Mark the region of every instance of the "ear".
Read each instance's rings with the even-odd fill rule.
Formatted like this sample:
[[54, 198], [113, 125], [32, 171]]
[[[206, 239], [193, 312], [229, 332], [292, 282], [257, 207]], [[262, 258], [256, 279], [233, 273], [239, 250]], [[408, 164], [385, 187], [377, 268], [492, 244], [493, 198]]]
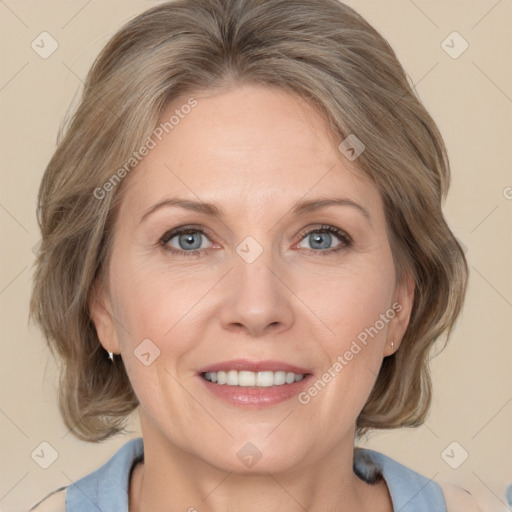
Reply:
[[120, 348], [115, 325], [115, 320], [112, 311], [110, 300], [103, 284], [99, 278], [93, 284], [89, 293], [88, 302], [88, 307], [90, 316], [94, 324], [101, 345], [109, 352], [120, 353]]
[[[384, 350], [383, 356], [387, 356], [391, 355], [398, 350], [409, 323], [413, 305], [415, 292], [415, 283], [411, 274], [407, 273], [402, 281], [397, 285], [394, 296], [391, 308], [395, 311], [395, 315], [390, 321], [387, 336], [387, 341]], [[393, 347], [390, 346], [393, 341]]]

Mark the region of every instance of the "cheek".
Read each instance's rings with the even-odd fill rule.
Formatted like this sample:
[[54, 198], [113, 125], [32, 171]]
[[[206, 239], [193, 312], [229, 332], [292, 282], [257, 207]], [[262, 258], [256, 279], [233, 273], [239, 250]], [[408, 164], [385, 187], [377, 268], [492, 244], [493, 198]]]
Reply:
[[319, 415], [326, 422], [339, 422], [339, 418], [356, 418], [368, 398], [382, 363], [382, 351], [386, 340], [389, 323], [395, 314], [392, 304], [394, 288], [394, 268], [391, 259], [379, 258], [369, 259], [366, 262], [342, 269], [335, 275], [317, 277], [315, 287], [312, 281], [302, 288], [304, 302], [316, 305], [315, 312], [328, 328], [327, 334], [318, 338], [318, 347], [324, 354], [324, 365], [317, 379], [302, 397], [302, 403], [313, 403]]
[[[123, 360], [132, 385], [141, 405], [152, 415], [158, 411], [165, 411], [187, 410], [186, 397], [175, 380], [180, 378], [179, 369], [194, 348], [191, 342], [190, 333], [184, 330], [201, 310], [191, 309], [206, 291], [201, 289], [205, 286], [190, 286], [190, 282], [176, 276], [172, 279], [160, 272], [132, 264], [126, 259], [116, 270], [113, 280], [116, 292], [114, 307], [116, 322], [116, 331], [122, 348]], [[168, 421], [169, 425], [175, 425], [173, 420], [160, 413]]]
[[389, 323], [395, 314], [392, 304], [394, 288], [394, 275], [392, 263], [381, 258], [380, 263], [370, 260], [365, 264], [345, 268], [334, 274], [322, 276], [317, 275], [315, 280], [304, 279], [300, 295], [322, 321], [315, 320], [319, 325], [323, 325], [322, 334], [316, 338], [316, 352], [322, 352], [323, 366], [319, 375], [302, 397], [302, 403], [312, 402], [326, 421], [336, 421], [343, 417], [356, 417], [365, 403], [377, 377], [382, 361], [382, 353], [386, 340]]
[[[186, 410], [193, 413], [175, 379], [185, 384], [195, 377], [194, 369], [197, 364], [197, 356], [201, 346], [200, 342], [209, 318], [207, 294], [218, 280], [217, 275], [199, 275], [156, 268], [137, 266], [125, 261], [117, 270], [115, 311], [118, 336], [122, 350], [124, 363], [134, 390], [142, 405], [153, 411], [164, 410]], [[169, 419], [170, 424], [174, 424], [174, 419]]]
[[301, 277], [297, 295], [307, 304], [316, 315], [318, 323], [324, 327], [326, 334], [322, 338], [329, 353], [333, 356], [333, 351], [342, 350], [362, 333], [360, 338], [364, 338], [365, 329], [377, 325], [378, 335], [385, 334], [387, 327], [387, 322], [382, 323], [380, 319], [391, 307], [394, 290], [394, 277], [393, 266], [384, 261], [380, 263], [370, 261], [349, 267], [343, 267], [336, 271], [312, 276]]
[[[123, 337], [132, 344], [136, 344], [146, 338], [151, 338], [162, 351], [173, 337], [173, 331], [180, 328], [182, 322], [190, 323], [201, 311], [201, 299], [215, 283], [215, 279], [206, 277], [202, 278], [197, 275], [175, 269], [171, 270], [159, 265], [142, 265], [125, 260], [121, 266], [117, 268], [116, 281], [114, 285], [116, 292], [116, 302], [115, 306], [116, 318], [122, 326], [126, 326]], [[173, 340], [172, 346], [179, 351], [179, 340]]]

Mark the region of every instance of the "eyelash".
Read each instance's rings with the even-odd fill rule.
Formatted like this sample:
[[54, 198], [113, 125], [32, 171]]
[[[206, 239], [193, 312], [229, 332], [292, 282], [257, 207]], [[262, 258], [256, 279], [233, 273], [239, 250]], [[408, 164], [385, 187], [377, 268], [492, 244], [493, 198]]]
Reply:
[[[341, 243], [338, 247], [324, 250], [305, 249], [306, 253], [314, 255], [321, 255], [323, 256], [330, 255], [344, 249], [351, 247], [353, 242], [350, 236], [343, 231], [333, 226], [325, 225], [301, 233], [299, 243], [312, 233], [330, 233], [338, 237]], [[202, 229], [193, 227], [180, 227], [165, 233], [158, 242], [161, 247], [166, 251], [174, 255], [186, 257], [202, 257], [207, 249], [200, 249], [191, 251], [177, 250], [167, 245], [170, 240], [178, 235], [198, 233], [208, 238], [208, 236]]]

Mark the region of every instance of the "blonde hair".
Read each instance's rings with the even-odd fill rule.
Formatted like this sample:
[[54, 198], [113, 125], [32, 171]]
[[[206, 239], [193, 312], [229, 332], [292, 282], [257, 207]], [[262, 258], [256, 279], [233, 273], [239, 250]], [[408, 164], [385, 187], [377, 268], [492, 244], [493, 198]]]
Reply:
[[445, 146], [437, 127], [414, 92], [392, 48], [379, 33], [351, 8], [336, 0], [179, 0], [157, 5], [128, 22], [109, 40], [87, 75], [80, 104], [58, 140], [57, 148], [45, 171], [38, 196], [38, 220], [43, 238], [36, 264], [30, 315], [41, 327], [52, 353], [62, 359], [59, 406], [66, 425], [78, 438], [96, 443], [124, 430], [126, 417], [138, 404], [123, 364], [111, 364], [99, 342], [87, 304], [95, 280], [104, 278], [111, 247], [113, 225], [120, 199], [120, 185], [98, 197], [98, 189], [104, 187], [152, 134], [166, 105], [173, 99], [215, 87], [232, 87], [246, 82], [281, 88], [311, 101], [340, 141], [354, 133], [367, 147], [354, 163], [378, 186], [385, 208], [389, 239], [397, 271], [397, 283], [409, 272], [415, 282], [415, 295], [410, 322], [398, 351], [384, 359], [376, 384], [356, 423], [359, 435], [370, 429], [420, 425], [425, 419], [431, 402], [431, 382], [428, 366], [430, 347], [444, 333], [447, 340], [464, 301], [468, 270], [463, 251], [445, 221], [441, 206], [449, 188], [450, 172]]

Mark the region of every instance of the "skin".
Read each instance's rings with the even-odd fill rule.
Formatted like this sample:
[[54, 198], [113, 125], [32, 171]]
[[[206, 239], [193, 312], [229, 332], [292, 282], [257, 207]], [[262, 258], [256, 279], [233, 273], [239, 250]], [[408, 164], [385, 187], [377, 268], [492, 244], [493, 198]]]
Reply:
[[[130, 510], [220, 512], [251, 511], [393, 511], [386, 482], [370, 486], [352, 473], [355, 422], [370, 393], [384, 357], [398, 349], [409, 320], [413, 297], [411, 279], [397, 286], [382, 201], [374, 183], [355, 173], [339, 150], [320, 113], [298, 96], [273, 88], [249, 84], [194, 95], [199, 104], [149, 153], [123, 183], [123, 196], [115, 226], [115, 238], [108, 269], [108, 282], [97, 283], [90, 309], [103, 348], [120, 354], [140, 404], [140, 419], [145, 448], [145, 461], [135, 467], [130, 484]], [[206, 365], [237, 358], [254, 360], [275, 359], [311, 369], [318, 379], [350, 346], [359, 333], [373, 324], [397, 301], [403, 308], [307, 405], [300, 404], [296, 397], [271, 406], [252, 410], [231, 405], [212, 395], [196, 373]], [[200, 257], [188, 255], [176, 236], [166, 244], [184, 255], [167, 252], [158, 240], [170, 229], [190, 224], [203, 228], [207, 235], [195, 234], [201, 242]], [[222, 219], [176, 207], [159, 208], [141, 221], [143, 214], [162, 199], [177, 197], [217, 204], [225, 211]], [[298, 217], [290, 214], [294, 202], [335, 195], [353, 200], [368, 210], [369, 220], [354, 206], [330, 206]], [[147, 337], [160, 349], [160, 356], [146, 367], [132, 352]], [[250, 235], [264, 250], [250, 265], [236, 253], [236, 247]], [[334, 234], [314, 245], [321, 225], [335, 226], [352, 237], [352, 245], [346, 246]], [[249, 441], [263, 454], [255, 465], [248, 469], [236, 454]], [[163, 122], [190, 97], [186, 95], [168, 106], [161, 116]], [[327, 253], [341, 245], [341, 251]]]

